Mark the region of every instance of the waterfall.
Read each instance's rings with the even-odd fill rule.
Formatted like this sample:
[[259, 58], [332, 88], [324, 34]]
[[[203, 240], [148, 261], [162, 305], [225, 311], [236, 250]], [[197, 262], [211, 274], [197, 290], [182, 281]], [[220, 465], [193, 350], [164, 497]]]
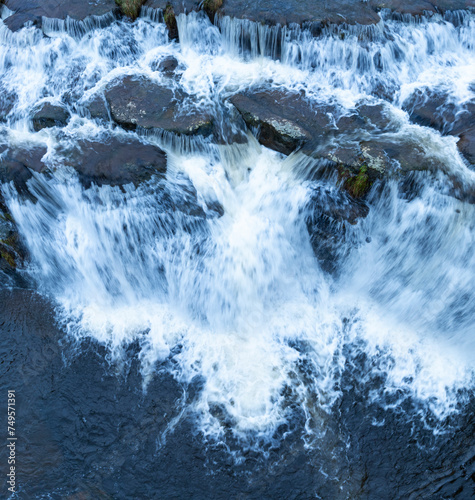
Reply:
[[[0, 148], [42, 149], [46, 172], [34, 173], [26, 183], [27, 196], [5, 181], [0, 189], [30, 255], [25, 272], [35, 280], [38, 290], [54, 302], [58, 321], [73, 340], [92, 338], [108, 347], [118, 363], [130, 342], [139, 342], [144, 391], [157, 370], [168, 370], [185, 385], [201, 380], [200, 391], [189, 405], [203, 434], [219, 439], [228, 427], [239, 440], [270, 439], [297, 407], [307, 418], [307, 433], [315, 432], [315, 412], [330, 412], [342, 393], [341, 375], [363, 355], [367, 359], [361, 381], [371, 386], [371, 398], [386, 408], [408, 399], [417, 411], [442, 419], [455, 412], [474, 383], [475, 343], [472, 330], [475, 317], [474, 205], [453, 194], [449, 180], [455, 178], [463, 192], [473, 192], [475, 175], [457, 149], [456, 138], [410, 121], [405, 106], [418, 89], [445, 92], [457, 114], [473, 101], [475, 19], [472, 14], [407, 20], [385, 15], [377, 26], [325, 28], [316, 36], [310, 27], [268, 27], [224, 16], [214, 25], [201, 13], [178, 16], [179, 42], [169, 40], [162, 16], [149, 10], [133, 23], [106, 17], [80, 24], [70, 21], [43, 21], [43, 32], [31, 26], [12, 34], [0, 20], [0, 88], [13, 104], [0, 123]], [[228, 99], [238, 93], [264, 90], [304, 93], [310, 105], [334, 105], [335, 119], [352, 115], [360, 104], [381, 105], [389, 125], [373, 134], [398, 143], [414, 140], [421, 156], [442, 165], [440, 172], [419, 172], [375, 182], [366, 200], [367, 216], [351, 224], [339, 221], [337, 273], [327, 272], [315, 255], [307, 222], [315, 213], [315, 196], [320, 207], [350, 203], [340, 181], [322, 174], [322, 163], [301, 151], [285, 156], [261, 145], [245, 127]], [[199, 111], [212, 112], [220, 128], [243, 133], [241, 143], [198, 136], [185, 137], [153, 130], [124, 130], [107, 119], [92, 118], [87, 106], [123, 75], [145, 78], [192, 97]], [[161, 148], [167, 155], [166, 175], [154, 175], [139, 185], [109, 186], [85, 185], [67, 160], [80, 141], [106, 142], [115, 139]], [[71, 116], [67, 124], [34, 131], [30, 116], [44, 103], [61, 104]], [[155, 68], [169, 56], [177, 60], [174, 78]], [[361, 136], [369, 141], [373, 133], [366, 129]]]

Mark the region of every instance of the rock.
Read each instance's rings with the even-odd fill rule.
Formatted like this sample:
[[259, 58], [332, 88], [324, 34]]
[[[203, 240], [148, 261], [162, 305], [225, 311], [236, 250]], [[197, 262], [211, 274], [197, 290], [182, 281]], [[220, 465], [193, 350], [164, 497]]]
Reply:
[[220, 8], [221, 8], [223, 4], [223, 0], [204, 0], [203, 3], [203, 9], [208, 15], [211, 21], [213, 21], [215, 16]]
[[350, 0], [335, 0], [331, 2], [316, 2], [312, 0], [293, 0], [277, 3], [273, 0], [262, 0], [258, 2], [252, 2], [248, 0], [225, 0], [221, 12], [228, 16], [247, 19], [261, 23], [273, 25], [277, 24], [286, 25], [293, 23], [301, 25], [305, 23], [314, 23], [323, 24], [334, 23], [339, 24], [343, 23], [369, 25], [375, 24], [381, 20], [373, 8], [366, 2], [354, 2]]
[[0, 121], [4, 121], [13, 108], [15, 100], [14, 94], [10, 93], [0, 84]]
[[50, 104], [52, 103], [44, 103], [41, 107], [34, 115], [32, 119], [33, 123], [33, 127], [36, 132], [44, 128], [48, 128], [56, 126], [65, 126], [70, 116], [68, 111], [61, 106]]
[[115, 0], [120, 9], [121, 13], [125, 16], [129, 17], [131, 20], [135, 20], [138, 16], [140, 12], [141, 7], [145, 0]]
[[327, 113], [329, 108], [313, 109], [301, 94], [291, 93], [276, 90], [272, 91], [266, 91], [251, 93], [240, 93], [230, 98], [231, 103], [235, 106], [248, 126], [258, 128], [257, 138], [261, 144], [284, 154], [289, 154], [305, 143], [313, 140], [322, 135], [331, 128], [331, 119]]
[[403, 104], [403, 109], [407, 111], [412, 121], [418, 124], [435, 128], [443, 133], [456, 135], [462, 131], [467, 127], [475, 124], [475, 102], [468, 102], [461, 108], [457, 108], [451, 99], [449, 95], [445, 92], [432, 89], [417, 89]]
[[103, 95], [95, 95], [89, 102], [84, 105], [85, 109], [89, 112], [90, 117], [94, 119], [99, 119], [107, 121], [111, 120], [110, 114], [107, 103]]
[[158, 63], [151, 66], [152, 71], [158, 71], [168, 76], [172, 76], [178, 66], [178, 62], [176, 58], [172, 56], [167, 56]]
[[0, 153], [0, 183], [5, 183], [13, 181], [15, 187], [19, 192], [24, 193], [27, 191], [26, 182], [30, 179], [32, 175], [31, 171], [42, 172], [46, 170], [46, 166], [41, 160], [46, 152], [46, 148], [42, 147], [32, 147], [27, 149], [10, 147], [8, 148], [4, 147]]
[[[0, 193], [0, 286], [5, 285], [19, 287], [27, 287], [27, 281], [15, 271], [22, 266], [27, 257], [27, 251], [20, 238], [14, 221]], [[26, 183], [32, 175], [32, 171], [43, 172], [46, 168], [41, 159], [46, 152], [46, 148], [36, 147], [29, 149], [3, 147], [0, 153], [0, 184], [12, 182], [20, 194], [28, 195]]]
[[419, 89], [405, 101], [403, 107], [409, 114], [412, 121], [421, 125], [434, 128], [445, 134], [455, 135], [459, 137], [458, 146], [459, 150], [471, 164], [474, 164], [475, 154], [474, 138], [475, 122], [475, 101], [470, 101], [464, 104], [463, 107], [458, 107], [451, 101], [450, 96], [445, 93], [432, 90], [423, 90]]
[[26, 2], [19, 0], [3, 0], [6, 7], [13, 11], [13, 15], [6, 19], [6, 24], [12, 31], [16, 31], [29, 22], [33, 23], [34, 25], [41, 26], [43, 17], [53, 19], [65, 19], [68, 17], [76, 20], [81, 21], [91, 16], [102, 16], [116, 11], [117, 7], [114, 0], [96, 0], [93, 2], [87, 2], [80, 0], [71, 0], [67, 2], [55, 0], [33, 0]]
[[171, 4], [167, 4], [163, 11], [163, 15], [165, 23], [168, 29], [169, 34], [169, 38], [173, 40], [173, 39], [178, 40], [179, 35], [175, 12]]
[[180, 91], [174, 92], [168, 88], [157, 84], [144, 78], [136, 79], [129, 76], [122, 79], [106, 91], [106, 99], [110, 107], [113, 120], [125, 129], [134, 130], [137, 126], [147, 129], [158, 128], [178, 134], [190, 135], [195, 134], [208, 134], [212, 132], [212, 116], [193, 107], [189, 110], [183, 109], [183, 100], [190, 96]]
[[64, 157], [64, 164], [72, 167], [78, 172], [80, 180], [87, 189], [93, 183], [99, 185], [110, 185], [114, 186], [132, 183], [136, 185], [149, 180], [153, 175], [162, 176], [166, 173], [166, 154], [156, 146], [144, 144], [136, 139], [128, 139], [121, 141], [113, 136], [104, 142], [81, 141], [73, 148], [61, 152]]
[[347, 116], [341, 116], [337, 107], [325, 104], [313, 104], [306, 100], [303, 94], [286, 92], [278, 90], [266, 90], [253, 93], [249, 92], [234, 95], [230, 100], [240, 113], [247, 125], [257, 129], [257, 138], [261, 144], [284, 154], [289, 154], [302, 146], [305, 151], [311, 152], [330, 137], [343, 134], [353, 135], [354, 131], [365, 127], [365, 122], [357, 113]]
[[472, 126], [460, 134], [460, 138], [457, 144], [460, 151], [465, 157], [471, 165], [475, 165], [475, 126]]
[[312, 193], [309, 204], [310, 212], [306, 220], [307, 229], [310, 236], [310, 241], [315, 254], [323, 270], [329, 272], [335, 272], [339, 261], [350, 249], [346, 238], [347, 226], [356, 224], [358, 220], [367, 216], [369, 209], [364, 203], [354, 200], [343, 191], [319, 186]]

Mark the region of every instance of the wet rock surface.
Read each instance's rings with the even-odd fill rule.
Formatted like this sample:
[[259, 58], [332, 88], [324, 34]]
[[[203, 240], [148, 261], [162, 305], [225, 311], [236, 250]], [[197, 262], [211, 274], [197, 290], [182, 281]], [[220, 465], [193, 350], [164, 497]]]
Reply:
[[475, 165], [475, 126], [473, 126], [464, 131], [459, 134], [460, 139], [457, 144], [458, 147], [461, 152], [469, 162], [471, 165]]
[[89, 187], [92, 183], [99, 185], [110, 185], [114, 186], [132, 183], [137, 185], [150, 179], [154, 176], [163, 176], [166, 171], [166, 155], [162, 150], [155, 146], [144, 144], [137, 140], [131, 139], [118, 140], [114, 136], [103, 142], [80, 141], [74, 146], [62, 152], [64, 156], [64, 164], [73, 167], [78, 173], [81, 181], [85, 187]]
[[74, 0], [66, 2], [55, 0], [35, 0], [27, 2], [20, 0], [4, 0], [4, 4], [15, 13], [7, 19], [6, 23], [12, 31], [16, 31], [25, 25], [25, 23], [32, 23], [41, 27], [42, 17], [57, 19], [65, 19], [69, 17], [75, 20], [83, 20], [90, 16], [101, 16], [115, 11], [117, 7], [114, 0], [96, 0], [92, 2], [86, 2], [79, 0]]
[[333, 109], [328, 106], [312, 107], [303, 95], [299, 94], [280, 91], [270, 91], [264, 90], [259, 92], [237, 94], [230, 98], [231, 103], [235, 106], [248, 126], [257, 129], [257, 138], [261, 144], [284, 154], [289, 154], [306, 143], [316, 141], [329, 133], [335, 126], [332, 113]]
[[195, 108], [192, 102], [188, 102], [188, 106], [183, 102], [189, 96], [178, 90], [174, 91], [167, 87], [159, 85], [147, 79], [136, 79], [132, 77], [127, 77], [115, 83], [106, 91], [105, 96], [110, 108], [113, 120], [126, 129], [134, 129], [138, 127], [146, 129], [160, 129], [179, 134], [189, 135], [194, 134], [209, 134], [212, 130], [212, 116], [205, 111], [201, 111]]
[[347, 234], [348, 225], [355, 225], [359, 219], [364, 218], [368, 215], [369, 209], [363, 202], [357, 201], [343, 191], [328, 187], [319, 186], [314, 189], [309, 200], [310, 213], [306, 221], [312, 247], [322, 269], [327, 272], [333, 273], [337, 271], [340, 260], [346, 256], [351, 247], [351, 242], [348, 241]]
[[0, 147], [0, 183], [6, 183], [13, 182], [17, 190], [22, 193], [27, 192], [26, 182], [32, 177], [32, 171], [37, 172], [42, 172], [46, 170], [46, 165], [41, 161], [46, 152], [46, 148], [32, 145], [31, 147], [18, 148], [16, 147]]
[[33, 126], [34, 130], [38, 131], [44, 128], [48, 128], [56, 126], [65, 126], [70, 116], [67, 110], [63, 107], [59, 105], [55, 105], [50, 103], [44, 103], [35, 113], [32, 118]]

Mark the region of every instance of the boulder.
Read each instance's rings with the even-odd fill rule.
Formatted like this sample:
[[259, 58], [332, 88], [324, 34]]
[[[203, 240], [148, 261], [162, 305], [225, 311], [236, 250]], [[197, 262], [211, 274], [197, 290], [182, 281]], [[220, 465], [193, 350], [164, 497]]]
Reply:
[[32, 119], [34, 131], [38, 131], [44, 128], [48, 128], [56, 126], [65, 126], [69, 119], [70, 115], [68, 111], [63, 107], [58, 105], [54, 105], [50, 103], [44, 103], [39, 110], [35, 112]]
[[163, 176], [166, 171], [166, 154], [156, 146], [144, 144], [138, 140], [130, 138], [122, 140], [111, 137], [104, 142], [80, 141], [72, 148], [60, 152], [64, 158], [64, 164], [72, 167], [76, 170], [83, 185], [87, 188], [92, 184], [117, 186], [132, 183], [136, 185], [149, 180], [153, 176]]
[[231, 103], [235, 106], [248, 126], [257, 129], [257, 138], [261, 144], [284, 154], [289, 154], [304, 144], [318, 139], [329, 133], [334, 126], [332, 120], [335, 109], [328, 106], [314, 107], [308, 102], [302, 94], [285, 92], [278, 90], [263, 90], [263, 91], [240, 93], [230, 98]]
[[15, 95], [9, 92], [0, 84], [0, 121], [4, 121], [12, 109], [14, 105], [15, 99]]
[[474, 0], [370, 0], [369, 5], [375, 10], [387, 9], [398, 14], [408, 14], [414, 16], [421, 16], [427, 13], [432, 13], [439, 12], [443, 13], [450, 11], [474, 8], [475, 4]]
[[160, 129], [183, 135], [201, 134], [206, 135], [212, 132], [213, 124], [211, 115], [204, 111], [199, 110], [187, 99], [188, 105], [184, 106], [184, 100], [190, 97], [181, 91], [174, 91], [144, 78], [135, 79], [131, 75], [113, 83], [105, 93], [106, 99], [110, 107], [112, 119], [125, 129], [132, 130], [138, 127], [149, 129]]
[[168, 56], [163, 59], [157, 63], [153, 63], [151, 66], [152, 71], [157, 71], [162, 73], [168, 76], [173, 76], [177, 67], [178, 67], [178, 62], [176, 58], [172, 56]]
[[403, 108], [407, 112], [414, 123], [435, 128], [443, 133], [457, 135], [466, 128], [475, 125], [475, 101], [470, 101], [458, 108], [446, 92], [435, 89], [417, 89], [411, 96], [404, 101]]
[[[20, 238], [13, 219], [0, 193], [0, 286], [5, 285], [9, 286], [22, 287], [27, 286], [25, 279], [16, 272], [17, 268], [22, 266], [27, 256], [27, 251]], [[17, 190], [24, 195], [28, 193], [26, 183], [32, 175], [32, 171], [40, 172], [46, 169], [41, 159], [46, 152], [46, 148], [34, 147], [27, 149], [2, 146], [0, 150], [0, 184], [4, 183], [13, 182]]]

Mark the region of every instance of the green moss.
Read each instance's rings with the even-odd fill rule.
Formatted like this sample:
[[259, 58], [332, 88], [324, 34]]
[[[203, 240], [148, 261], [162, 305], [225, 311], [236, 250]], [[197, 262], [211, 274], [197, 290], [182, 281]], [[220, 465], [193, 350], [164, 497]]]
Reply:
[[215, 15], [217, 11], [221, 8], [223, 4], [223, 0], [204, 0], [203, 4], [203, 8], [213, 22], [213, 20]]
[[357, 175], [349, 177], [344, 181], [344, 186], [348, 193], [355, 198], [360, 198], [366, 194], [369, 190], [372, 184], [372, 183], [367, 172], [368, 169], [366, 165], [362, 165]]
[[9, 266], [15, 269], [16, 267], [15, 259], [14, 259], [13, 255], [6, 251], [4, 251], [0, 250], [0, 257], [6, 261]]
[[133, 20], [137, 18], [140, 12], [141, 7], [146, 0], [115, 0], [120, 9], [123, 14]]
[[167, 4], [167, 5], [164, 11], [164, 20], [169, 32], [169, 37], [172, 39], [178, 39], [178, 30], [175, 12], [171, 4]]

